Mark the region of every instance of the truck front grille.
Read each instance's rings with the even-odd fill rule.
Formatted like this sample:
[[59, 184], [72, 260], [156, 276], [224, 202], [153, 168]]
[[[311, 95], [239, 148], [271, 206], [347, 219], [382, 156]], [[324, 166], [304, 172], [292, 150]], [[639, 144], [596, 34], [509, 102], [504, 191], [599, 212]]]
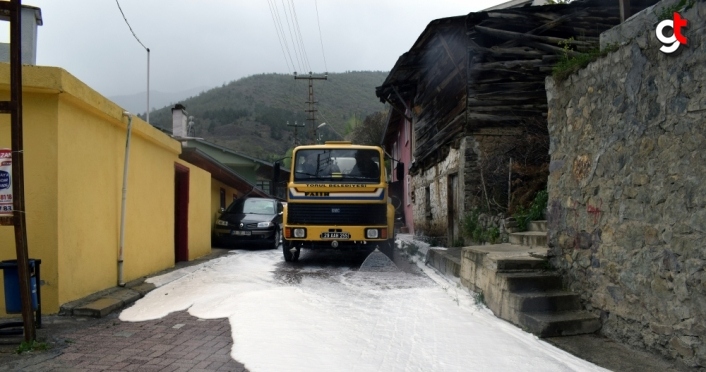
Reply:
[[386, 204], [299, 204], [289, 203], [287, 207], [288, 220], [288, 224], [330, 225], [358, 225], [362, 226], [371, 225], [384, 225], [387, 223], [386, 212]]

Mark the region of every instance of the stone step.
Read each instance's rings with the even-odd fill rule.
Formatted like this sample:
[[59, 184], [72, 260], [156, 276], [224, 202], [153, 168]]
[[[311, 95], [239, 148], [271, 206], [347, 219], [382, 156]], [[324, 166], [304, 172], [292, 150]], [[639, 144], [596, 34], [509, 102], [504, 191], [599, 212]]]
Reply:
[[527, 231], [525, 232], [521, 232], [511, 233], [509, 236], [509, 243], [531, 247], [543, 247], [547, 246], [547, 232], [531, 231]]
[[531, 221], [528, 226], [528, 231], [548, 232], [547, 231], [547, 221], [545, 220], [539, 220], [535, 221]]
[[426, 258], [426, 263], [430, 265], [443, 274], [448, 276], [457, 278], [460, 276], [461, 262], [461, 248], [453, 248], [443, 249], [436, 248], [428, 250]]
[[505, 282], [505, 286], [510, 293], [522, 293], [548, 291], [562, 290], [562, 282], [561, 278], [558, 274], [551, 272], [530, 272], [506, 273], [498, 272], [496, 275], [500, 278], [499, 279]]
[[497, 272], [505, 272], [528, 271], [539, 271], [548, 269], [548, 262], [546, 259], [530, 257], [516, 257], [512, 258], [504, 258], [496, 260], [496, 268]]
[[570, 292], [554, 290], [554, 291], [531, 292], [519, 293], [510, 293], [510, 298], [513, 303], [514, 308], [522, 312], [534, 313], [541, 312], [558, 312], [582, 310], [582, 306], [580, 302], [580, 297], [576, 294]]
[[586, 311], [581, 310], [577, 311], [551, 312], [520, 313], [520, 322], [522, 327], [527, 331], [541, 337], [569, 336], [573, 335], [594, 333], [601, 328], [601, 323], [599, 317]]

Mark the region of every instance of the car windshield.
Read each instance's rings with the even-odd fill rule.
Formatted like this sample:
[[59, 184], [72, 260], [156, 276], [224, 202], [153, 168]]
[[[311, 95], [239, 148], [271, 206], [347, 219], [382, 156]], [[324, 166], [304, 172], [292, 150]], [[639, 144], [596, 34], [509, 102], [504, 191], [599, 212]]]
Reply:
[[380, 159], [379, 152], [373, 149], [307, 149], [297, 151], [295, 158], [294, 180], [311, 182], [324, 181], [334, 181], [376, 183], [380, 182]]
[[261, 199], [249, 198], [251, 199], [239, 200], [230, 205], [227, 211], [233, 213], [256, 214], [274, 215], [276, 213], [275, 202], [271, 200], [265, 199]]

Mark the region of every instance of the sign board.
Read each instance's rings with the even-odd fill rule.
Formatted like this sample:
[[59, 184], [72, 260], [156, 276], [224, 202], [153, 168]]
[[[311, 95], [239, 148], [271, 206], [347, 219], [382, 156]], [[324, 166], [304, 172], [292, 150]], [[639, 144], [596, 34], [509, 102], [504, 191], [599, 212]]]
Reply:
[[12, 170], [12, 153], [10, 149], [0, 149], [0, 217], [12, 216], [13, 212], [12, 176], [11, 178]]

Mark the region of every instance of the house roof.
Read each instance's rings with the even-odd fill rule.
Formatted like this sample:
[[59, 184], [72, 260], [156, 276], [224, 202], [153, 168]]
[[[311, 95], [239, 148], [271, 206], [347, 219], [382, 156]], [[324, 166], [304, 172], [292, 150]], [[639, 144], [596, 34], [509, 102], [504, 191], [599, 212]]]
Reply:
[[[423, 166], [435, 159], [461, 136], [469, 135], [488, 128], [522, 128], [535, 121], [543, 121], [546, 114], [546, 96], [544, 81], [561, 58], [597, 48], [600, 33], [620, 23], [618, 0], [578, 0], [568, 4], [552, 5], [493, 10], [471, 13], [465, 16], [445, 18], [431, 21], [409, 51], [401, 56], [382, 85], [376, 88], [376, 96], [402, 112], [409, 104], [413, 117], [415, 140], [414, 158]], [[632, 13], [654, 4], [657, 0], [631, 0]], [[396, 130], [395, 126], [388, 126], [388, 131]]]
[[189, 147], [184, 147], [180, 158], [205, 170], [211, 173], [212, 177], [225, 184], [231, 186], [244, 193], [250, 193], [257, 196], [270, 197], [270, 195], [259, 189], [254, 185], [243, 178], [231, 169], [197, 148]]

